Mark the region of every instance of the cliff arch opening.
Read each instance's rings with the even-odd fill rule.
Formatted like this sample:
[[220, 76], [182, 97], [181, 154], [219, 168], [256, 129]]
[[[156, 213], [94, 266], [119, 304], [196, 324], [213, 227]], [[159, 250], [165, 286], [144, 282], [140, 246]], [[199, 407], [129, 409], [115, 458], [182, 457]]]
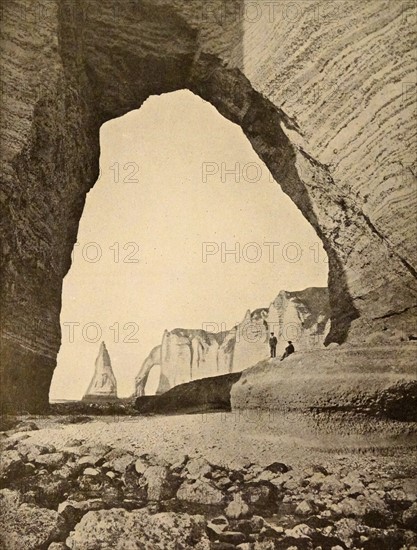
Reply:
[[155, 395], [163, 392], [157, 392], [160, 386], [161, 378], [161, 365], [154, 365], [149, 372], [144, 388], [144, 395], [146, 396]]
[[[161, 393], [180, 382], [245, 368], [268, 353], [267, 335], [259, 337], [242, 328], [239, 345], [231, 344], [230, 337], [215, 336], [247, 323], [266, 326], [267, 309], [275, 310], [278, 352], [282, 353], [286, 340], [291, 337], [296, 340], [301, 309], [286, 313], [285, 327], [278, 324], [277, 303], [271, 306], [280, 291], [297, 292], [309, 287], [327, 287], [328, 259], [320, 240], [294, 204], [282, 191], [239, 127], [226, 119], [211, 105], [187, 89], [149, 98], [142, 107], [104, 125], [101, 130], [100, 176], [88, 195], [72, 256], [72, 265], [63, 283], [61, 319], [62, 342], [50, 392], [51, 399], [80, 399], [90, 379], [99, 340], [105, 339], [118, 382], [119, 396], [126, 397], [134, 392], [134, 377], [141, 373], [135, 389], [137, 394]], [[161, 358], [149, 351], [162, 341], [165, 327], [170, 331], [170, 350], [164, 356], [164, 369], [161, 374]], [[322, 306], [328, 320], [327, 294], [317, 298], [317, 311]], [[214, 349], [224, 343], [226, 355], [219, 360]], [[291, 305], [298, 297], [289, 294], [279, 299]], [[237, 359], [235, 369], [227, 362], [233, 349]], [[248, 322], [247, 309], [254, 313]], [[184, 328], [184, 335], [175, 333]]]
[[[1, 387], [4, 406], [34, 411], [48, 408], [48, 393], [61, 341], [60, 322], [62, 281], [68, 271], [87, 192], [98, 178], [99, 130], [104, 123], [140, 107], [149, 96], [187, 88], [213, 105], [223, 116], [239, 125], [273, 176], [318, 233], [329, 259], [329, 282], [332, 326], [327, 341], [364, 343], [374, 334], [383, 340], [401, 326], [414, 326], [417, 291], [414, 210], [415, 169], [409, 152], [415, 150], [415, 65], [410, 46], [411, 28], [404, 32], [403, 3], [362, 3], [360, 9], [352, 9], [352, 2], [341, 3], [343, 18], [311, 20], [311, 13], [302, 10], [298, 20], [285, 21], [270, 16], [248, 22], [235, 17], [219, 19], [204, 12], [205, 2], [115, 2], [108, 0], [84, 3], [64, 0], [49, 3], [41, 26], [37, 18], [18, 17], [14, 2], [4, 8], [3, 19], [7, 48], [2, 50], [5, 71], [3, 132], [4, 239], [2, 300]], [[290, 103], [287, 94], [298, 89], [301, 100]], [[226, 3], [232, 9], [246, 6], [243, 0]], [[360, 59], [360, 70], [355, 70], [351, 56]], [[13, 36], [25, 37], [17, 49]], [[358, 41], [352, 42], [352, 28], [357, 30]], [[339, 83], [336, 95], [330, 86]], [[354, 48], [361, 44], [360, 58]]]

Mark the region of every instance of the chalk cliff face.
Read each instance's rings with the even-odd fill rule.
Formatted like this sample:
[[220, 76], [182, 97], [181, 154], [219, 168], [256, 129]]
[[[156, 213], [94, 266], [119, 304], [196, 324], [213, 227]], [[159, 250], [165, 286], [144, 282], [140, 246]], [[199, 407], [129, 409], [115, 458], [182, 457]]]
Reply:
[[316, 230], [328, 255], [331, 326], [327, 342], [363, 341], [371, 334], [387, 334], [384, 330], [411, 324], [415, 316], [417, 296], [414, 211], [417, 203], [414, 152], [416, 148], [415, 15], [413, 3], [388, 0], [360, 0], [300, 2], [289, 3], [285, 0], [253, 3], [248, 0], [144, 0], [137, 2], [46, 0], [30, 3], [23, 0], [9, 0], [2, 8], [2, 73], [1, 162], [2, 169], [1, 228], [3, 237], [1, 377], [2, 398], [10, 407], [36, 411], [48, 407], [48, 391], [60, 343], [59, 321], [62, 281], [71, 264], [71, 255], [86, 194], [98, 177], [99, 129], [104, 122], [139, 107], [151, 95], [187, 88], [213, 104], [226, 117], [240, 126], [277, 181]]
[[228, 332], [215, 334], [196, 329], [176, 329], [164, 332], [161, 345], [154, 348], [143, 364], [135, 380], [135, 396], [145, 395], [145, 387], [151, 369], [156, 365], [160, 366], [160, 376], [157, 394], [163, 393], [173, 387], [189, 381], [212, 376], [222, 373], [228, 373], [232, 371], [232, 362], [235, 339], [235, 330]]
[[302, 291], [295, 292], [281, 291], [267, 309], [259, 309], [252, 312], [248, 311], [240, 325], [238, 325], [233, 357], [233, 371], [240, 371], [254, 365], [259, 361], [268, 356], [269, 350], [268, 345], [269, 333], [274, 332], [278, 339], [277, 354], [282, 354], [289, 339], [294, 342], [298, 351], [322, 347], [325, 339], [330, 329], [330, 310], [328, 292], [327, 288], [309, 288]]
[[83, 401], [111, 401], [117, 399], [117, 383], [112, 369], [110, 357], [108, 351], [104, 342], [101, 342], [98, 355], [95, 362], [95, 369], [93, 377], [83, 398]]
[[268, 338], [272, 330], [278, 338], [277, 354], [282, 353], [290, 338], [299, 351], [323, 347], [323, 343], [330, 328], [330, 308], [327, 288], [309, 288], [302, 291], [293, 292], [281, 291], [268, 308], [258, 309], [252, 312], [247, 311], [241, 323], [229, 331], [213, 334], [203, 330], [185, 329], [176, 329], [164, 332], [161, 345], [154, 348], [143, 364], [135, 380], [135, 395], [139, 397], [145, 395], [145, 387], [151, 369], [155, 366], [160, 366], [160, 380], [157, 394], [163, 393], [174, 386], [194, 380], [234, 372], [239, 372], [255, 364], [269, 355]]

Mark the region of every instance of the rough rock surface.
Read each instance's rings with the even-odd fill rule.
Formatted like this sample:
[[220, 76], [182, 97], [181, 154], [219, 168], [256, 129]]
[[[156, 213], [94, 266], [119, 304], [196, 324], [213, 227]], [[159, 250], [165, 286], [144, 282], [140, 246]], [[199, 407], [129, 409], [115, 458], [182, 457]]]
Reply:
[[116, 4], [111, 0], [94, 0], [86, 4], [65, 0], [41, 0], [34, 4], [18, 0], [6, 3], [3, 11], [2, 84], [3, 100], [1, 164], [3, 173], [2, 230], [4, 237], [2, 291], [2, 390], [10, 408], [45, 409], [48, 404], [48, 391], [60, 343], [61, 283], [68, 269], [86, 194], [98, 177], [99, 128], [104, 122], [138, 108], [151, 95], [187, 88], [215, 106], [220, 113], [240, 126], [261, 158], [316, 231], [328, 255], [331, 328], [327, 342], [358, 341], [368, 334], [411, 323], [416, 310], [416, 226], [413, 221], [417, 197], [415, 183], [416, 103], [413, 46], [415, 42], [414, 3], [385, 0], [295, 3], [297, 13], [289, 13], [286, 0], [258, 5], [254, 15], [249, 0], [215, 1], [157, 0]]
[[270, 332], [274, 332], [278, 340], [277, 354], [281, 354], [289, 339], [293, 340], [298, 350], [311, 349], [322, 346], [330, 327], [330, 310], [327, 288], [309, 288], [302, 291], [290, 292], [282, 290], [268, 308], [261, 308], [252, 312], [247, 311], [242, 322], [229, 331], [215, 333], [194, 329], [176, 329], [164, 332], [161, 345], [154, 348], [144, 362], [135, 380], [135, 395], [139, 397], [145, 395], [146, 382], [153, 366], [160, 366], [160, 380], [156, 394], [160, 394], [178, 385], [203, 378], [241, 371], [255, 364], [269, 354], [268, 338]]
[[140, 413], [167, 414], [174, 414], [231, 410], [231, 388], [239, 379], [242, 373], [232, 373], [218, 376], [210, 377], [177, 385], [161, 395], [151, 396], [145, 396], [136, 398], [135, 407]]
[[[323, 453], [320, 458], [313, 446], [305, 445], [301, 452], [302, 462], [293, 467], [281, 461], [292, 448], [283, 440], [271, 448], [271, 435], [277, 432], [277, 422], [268, 423], [270, 432], [262, 437], [256, 428], [248, 439], [249, 445], [236, 445], [236, 456], [226, 458], [226, 451], [232, 442], [223, 434], [221, 449], [204, 458], [216, 441], [214, 436], [225, 427], [219, 422], [206, 431], [203, 442], [195, 441], [201, 430], [201, 419], [191, 425], [188, 417], [177, 417], [175, 426], [186, 422], [185, 433], [190, 434], [196, 448], [189, 454], [167, 460], [166, 449], [156, 454], [151, 451], [150, 442], [159, 422], [168, 423], [168, 417], [121, 422], [117, 433], [127, 430], [118, 447], [111, 447], [102, 441], [102, 423], [98, 422], [94, 431], [95, 439], [87, 434], [89, 424], [80, 427], [89, 443], [70, 446], [71, 426], [58, 429], [43, 428], [33, 433], [27, 445], [43, 447], [42, 456], [61, 454], [66, 456], [66, 467], [48, 472], [39, 462], [23, 452], [22, 442], [11, 439], [5, 446], [19, 455], [24, 468], [18, 478], [2, 480], [0, 492], [0, 539], [2, 548], [30, 550], [98, 550], [124, 549], [141, 550], [167, 549], [232, 550], [312, 549], [407, 550], [417, 545], [416, 503], [417, 495], [415, 449], [411, 440], [407, 455], [399, 441], [379, 452], [362, 441], [361, 453]], [[170, 430], [163, 435], [180, 451], [184, 448], [184, 435]], [[256, 459], [257, 455], [272, 460], [261, 465]], [[51, 438], [58, 446], [46, 450]], [[94, 475], [89, 474], [91, 461], [95, 461]], [[244, 455], [249, 450], [255, 462]], [[237, 422], [233, 429], [242, 428], [242, 422]], [[349, 430], [356, 425], [347, 421]], [[124, 464], [115, 461], [124, 457]], [[115, 432], [112, 424], [108, 432]], [[299, 447], [300, 439], [293, 442]]]
[[295, 353], [283, 361], [275, 360], [266, 360], [243, 372], [241, 377], [231, 388], [231, 408], [246, 410], [263, 408], [267, 410], [277, 410], [284, 411], [299, 410], [305, 413], [326, 410], [330, 411], [345, 410], [389, 417], [400, 420], [417, 421], [417, 384], [413, 362], [416, 355], [416, 345], [412, 343], [405, 343], [395, 346], [384, 346], [368, 349], [363, 347], [343, 345], [336, 349], [316, 350], [308, 352]]
[[110, 357], [108, 351], [104, 342], [101, 342], [98, 355], [95, 361], [95, 369], [93, 377], [83, 398], [83, 401], [110, 401], [117, 400], [117, 383], [112, 369]]
[[40, 507], [23, 502], [19, 492], [3, 488], [0, 492], [0, 539], [1, 547], [10, 550], [32, 550], [40, 548], [44, 548], [47, 543], [52, 541], [57, 538], [62, 527], [59, 516], [56, 511]]
[[95, 548], [99, 540], [101, 550], [124, 550], [128, 548], [132, 550], [151, 550], [155, 548], [163, 548], [167, 550], [176, 550], [180, 548], [187, 550], [195, 549], [200, 550], [210, 550], [209, 541], [204, 528], [204, 518], [200, 516], [190, 516], [186, 514], [161, 513], [152, 515], [146, 510], [140, 510], [129, 512], [122, 509], [113, 509], [87, 513], [68, 538], [66, 543], [71, 550]]

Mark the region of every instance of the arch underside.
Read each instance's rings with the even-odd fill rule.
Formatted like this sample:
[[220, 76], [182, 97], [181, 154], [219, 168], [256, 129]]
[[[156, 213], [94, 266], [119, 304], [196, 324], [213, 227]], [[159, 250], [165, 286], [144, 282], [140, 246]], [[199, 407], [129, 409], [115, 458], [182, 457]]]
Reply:
[[[414, 169], [409, 157], [415, 143], [415, 93], [404, 93], [403, 83], [412, 82], [413, 63], [410, 54], [410, 34], [393, 3], [345, 1], [344, 18], [336, 38], [329, 20], [308, 28], [301, 21], [272, 21], [269, 28], [234, 17], [220, 23], [203, 12], [203, 3], [183, 0], [131, 3], [115, 12], [112, 0], [88, 2], [88, 9], [71, 0], [48, 2], [40, 27], [32, 17], [19, 17], [24, 2], [16, 1], [5, 7], [3, 69], [5, 75], [3, 177], [5, 197], [2, 227], [5, 236], [2, 326], [2, 393], [8, 405], [34, 411], [47, 408], [49, 387], [60, 344], [60, 318], [62, 280], [69, 268], [86, 194], [98, 178], [99, 130], [102, 123], [139, 107], [149, 96], [186, 88], [210, 102], [223, 116], [239, 125], [274, 177], [316, 231], [328, 255], [331, 328], [327, 342], [363, 342], [369, 334], [386, 334], [409, 327], [415, 318], [417, 287], [412, 215], [416, 204]], [[322, 86], [336, 79], [345, 93], [340, 101], [330, 101]], [[290, 87], [303, 91], [297, 103], [288, 101]], [[240, 9], [243, 1], [234, 0], [229, 9]], [[348, 40], [355, 25], [356, 40]]]

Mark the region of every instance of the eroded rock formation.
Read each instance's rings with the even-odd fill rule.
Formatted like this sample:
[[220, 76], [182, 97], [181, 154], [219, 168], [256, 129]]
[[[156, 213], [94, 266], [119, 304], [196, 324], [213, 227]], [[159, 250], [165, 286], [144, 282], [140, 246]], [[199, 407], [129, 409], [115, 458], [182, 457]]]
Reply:
[[135, 395], [139, 397], [145, 395], [145, 388], [150, 371], [155, 366], [160, 367], [160, 380], [156, 394], [161, 394], [173, 387], [190, 381], [235, 372], [239, 372], [255, 364], [269, 355], [268, 338], [271, 331], [275, 333], [278, 339], [277, 353], [282, 353], [288, 339], [294, 340], [297, 350], [306, 350], [321, 347], [330, 328], [330, 308], [327, 288], [309, 288], [302, 291], [289, 292], [282, 290], [268, 308], [261, 308], [251, 312], [247, 311], [242, 322], [229, 331], [214, 334], [203, 330], [191, 329], [176, 329], [164, 332], [161, 345], [154, 348], [144, 362], [135, 380]]
[[104, 342], [101, 342], [98, 355], [95, 362], [95, 369], [93, 377], [83, 398], [83, 401], [108, 401], [117, 400], [117, 383], [112, 368], [109, 354]]
[[231, 388], [231, 405], [234, 410], [256, 410], [263, 409], [282, 412], [299, 411], [304, 413], [319, 412], [357, 412], [372, 416], [383, 416], [404, 421], [417, 421], [417, 386], [415, 366], [416, 347], [413, 342], [398, 344], [371, 348], [359, 346], [343, 345], [338, 349], [312, 350], [308, 352], [295, 353], [281, 363], [274, 361], [261, 361], [256, 365], [242, 373], [241, 377]]
[[86, 195], [98, 177], [99, 129], [104, 122], [139, 107], [151, 95], [187, 88], [213, 104], [224, 116], [240, 126], [283, 190], [291, 197], [321, 238], [329, 259], [331, 327], [327, 342], [360, 341], [369, 335], [412, 322], [417, 302], [415, 205], [416, 93], [414, 70], [415, 15], [413, 3], [384, 0], [293, 3], [291, 8], [285, 0], [255, 3], [243, 0], [222, 0], [145, 0], [137, 2], [50, 0], [28, 3], [24, 0], [12, 0], [3, 6], [1, 155], [3, 260], [2, 287], [2, 397], [6, 406], [35, 411], [47, 408], [49, 387], [60, 343], [61, 282], [68, 270]]
[[233, 350], [235, 341], [234, 332], [213, 334], [199, 329], [175, 329], [171, 331], [165, 330], [161, 345], [154, 348], [144, 362], [135, 380], [135, 395], [139, 397], [145, 395], [145, 388], [151, 369], [156, 365], [160, 366], [160, 374], [159, 383], [156, 394], [160, 394], [177, 385], [193, 380], [230, 372], [232, 371]]

